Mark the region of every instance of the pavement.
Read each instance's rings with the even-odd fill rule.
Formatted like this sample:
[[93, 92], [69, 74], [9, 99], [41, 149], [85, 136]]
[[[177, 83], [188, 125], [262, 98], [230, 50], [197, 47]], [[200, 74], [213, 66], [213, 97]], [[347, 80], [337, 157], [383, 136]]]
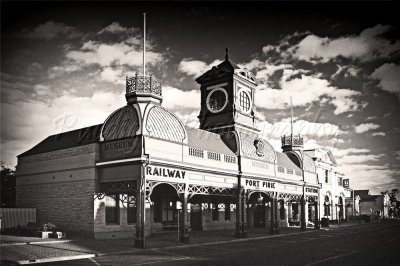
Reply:
[[[2, 235], [0, 236], [1, 246], [1, 265], [32, 264], [37, 263], [54, 262], [84, 259], [90, 259], [107, 256], [129, 254], [138, 256], [143, 253], [143, 250], [132, 247], [134, 239], [114, 239], [106, 240], [84, 239], [66, 239], [62, 240], [52, 239], [42, 239], [30, 237], [21, 237]], [[242, 239], [234, 239], [234, 230], [227, 230], [192, 232], [190, 233], [190, 244], [183, 244], [178, 242], [178, 237], [176, 232], [171, 232], [155, 234], [147, 238], [147, 250], [156, 252], [179, 248], [183, 249], [204, 246], [209, 246], [225, 244], [238, 244], [258, 240], [279, 238], [304, 234], [320, 231], [333, 231], [348, 227], [368, 225], [363, 223], [360, 225], [356, 222], [346, 222], [348, 223], [333, 224], [328, 228], [320, 230], [314, 230], [310, 228], [303, 232], [296, 228], [281, 228], [280, 234], [269, 234], [266, 229], [255, 229], [249, 230], [249, 237]], [[377, 223], [373, 221], [371, 224]]]

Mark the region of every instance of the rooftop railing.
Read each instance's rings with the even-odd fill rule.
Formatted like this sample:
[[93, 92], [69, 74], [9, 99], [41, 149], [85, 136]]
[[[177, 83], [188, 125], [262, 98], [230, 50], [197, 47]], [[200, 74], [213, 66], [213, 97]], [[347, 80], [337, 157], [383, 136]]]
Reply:
[[126, 94], [128, 95], [134, 93], [150, 93], [155, 94], [161, 96], [162, 91], [161, 88], [161, 81], [158, 79], [152, 76], [139, 76], [136, 72], [135, 76], [131, 77], [126, 77]]
[[291, 135], [287, 136], [285, 135], [281, 137], [282, 145], [283, 146], [288, 146], [292, 145], [303, 146], [303, 138], [300, 134], [298, 135]]

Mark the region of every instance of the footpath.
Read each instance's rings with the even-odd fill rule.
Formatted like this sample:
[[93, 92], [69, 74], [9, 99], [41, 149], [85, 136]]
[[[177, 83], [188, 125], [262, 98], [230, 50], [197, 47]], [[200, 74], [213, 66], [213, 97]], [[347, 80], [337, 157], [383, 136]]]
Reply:
[[[87, 239], [67, 239], [63, 240], [51, 239], [42, 239], [31, 237], [24, 237], [4, 235], [0, 235], [1, 265], [10, 265], [29, 264], [60, 261], [90, 258], [114, 254], [131, 254], [142, 250], [133, 247], [134, 239], [111, 239], [107, 240]], [[234, 230], [203, 231], [190, 233], [190, 243], [186, 244], [179, 243], [177, 232], [170, 232], [155, 234], [147, 238], [146, 249], [151, 250], [166, 249], [170, 247], [185, 246], [197, 246], [226, 243], [248, 241], [256, 239], [273, 238], [287, 235], [304, 234], [315, 230], [311, 228], [301, 232], [299, 228], [281, 228], [279, 234], [271, 234], [265, 229], [258, 228], [250, 230], [248, 238], [240, 239], [233, 238]], [[340, 227], [347, 227], [360, 225], [356, 222], [348, 222], [339, 224], [332, 224], [327, 228], [322, 228], [322, 230], [336, 230]]]

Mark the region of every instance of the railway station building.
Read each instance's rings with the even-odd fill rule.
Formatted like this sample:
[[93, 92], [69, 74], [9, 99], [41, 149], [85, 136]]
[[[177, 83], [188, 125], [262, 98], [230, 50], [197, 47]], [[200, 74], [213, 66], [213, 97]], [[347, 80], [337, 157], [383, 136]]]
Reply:
[[257, 82], [253, 73], [232, 63], [227, 52], [224, 61], [196, 79], [201, 93], [199, 116], [200, 128], [190, 128], [162, 105], [163, 98], [161, 81], [152, 76], [134, 75], [126, 79], [126, 105], [116, 110], [101, 124], [50, 136], [29, 150], [18, 156], [17, 175], [17, 207], [37, 207], [37, 222], [51, 222], [71, 233], [85, 234], [97, 238], [133, 237], [137, 246], [144, 247], [146, 236], [179, 228], [181, 241], [188, 242], [191, 231], [204, 230], [235, 229], [235, 237], [245, 237], [251, 228], [260, 227], [272, 233], [279, 232], [280, 227], [299, 226], [303, 218], [307, 226], [312, 226], [319, 217], [320, 183], [317, 176], [315, 162], [303, 149], [303, 137], [299, 135], [282, 135], [282, 152], [276, 151], [266, 139], [261, 138], [257, 125], [255, 100]]

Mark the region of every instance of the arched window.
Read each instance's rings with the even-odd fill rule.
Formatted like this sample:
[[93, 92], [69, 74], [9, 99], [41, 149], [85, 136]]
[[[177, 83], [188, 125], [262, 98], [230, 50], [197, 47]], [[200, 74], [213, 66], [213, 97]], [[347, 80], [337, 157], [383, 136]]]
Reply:
[[248, 112], [250, 110], [251, 106], [251, 100], [249, 95], [246, 91], [242, 90], [239, 94], [239, 102], [240, 106], [244, 112]]

